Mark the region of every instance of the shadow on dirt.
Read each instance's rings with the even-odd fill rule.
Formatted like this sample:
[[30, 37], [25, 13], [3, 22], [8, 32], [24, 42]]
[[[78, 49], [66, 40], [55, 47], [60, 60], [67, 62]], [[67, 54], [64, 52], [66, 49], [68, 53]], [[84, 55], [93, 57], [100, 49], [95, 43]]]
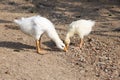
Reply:
[[51, 40], [49, 41], [43, 42], [41, 43], [49, 48], [50, 49], [46, 49], [44, 50], [53, 51], [61, 51], [61, 50], [57, 48], [56, 44]]
[[[7, 8], [3, 9], [6, 10], [15, 13], [13, 12], [18, 13], [23, 13], [21, 12], [31, 13], [37, 13], [48, 18], [53, 22], [56, 24], [61, 23], [66, 23], [66, 24], [70, 23], [75, 20], [82, 19], [80, 18], [87, 19], [91, 19], [97, 21], [106, 21], [111, 18], [113, 20], [118, 20], [120, 19], [119, 15], [120, 17], [120, 11], [119, 11], [113, 8], [120, 7], [120, 2], [119, 0], [113, 1], [103, 2], [99, 0], [95, 1], [97, 0], [50, 0], [52, 1], [44, 0], [25, 0], [25, 1], [30, 3], [28, 4], [32, 4], [35, 6], [31, 6], [25, 5], [27, 3], [19, 4], [21, 3], [17, 3], [14, 1], [8, 1], [8, 3], [5, 2], [7, 1], [2, 0], [0, 3], [1, 3], [5, 5], [7, 5], [5, 4], [15, 7], [13, 8]], [[104, 15], [101, 14], [106, 14]], [[101, 13], [102, 12], [104, 13]], [[117, 16], [114, 16], [115, 15]]]
[[9, 6], [3, 9], [0, 10], [2, 10], [14, 13], [22, 13], [24, 12], [29, 13], [27, 12], [32, 13], [33, 13], [34, 9], [35, 8], [29, 5], [25, 5], [27, 4], [23, 2], [24, 3], [17, 3], [16, 1], [12, 1], [2, 0], [0, 3], [0, 4], [7, 5]]
[[3, 47], [13, 49], [18, 50], [31, 49], [35, 49], [35, 47], [33, 46], [28, 45], [18, 42], [11, 42], [7, 41], [4, 41], [0, 42], [0, 47]]
[[[111, 19], [118, 20], [119, 18], [119, 14], [120, 12], [115, 10], [114, 11], [114, 7], [119, 7], [120, 2], [118, 1], [109, 1], [112, 3], [105, 2], [99, 1], [99, 2], [88, 0], [68, 0], [70, 1], [66, 0], [54, 0], [50, 1], [44, 0], [35, 0], [31, 2], [35, 5], [36, 13], [37, 11], [40, 15], [45, 16], [49, 18], [55, 23], [57, 22], [58, 23], [69, 23], [75, 20], [77, 20], [81, 18], [87, 19], [91, 19], [99, 21], [107, 21], [108, 19], [109, 18], [113, 18]], [[102, 15], [101, 11], [102, 11], [105, 10], [105, 15]], [[114, 14], [117, 14], [115, 17]]]
[[111, 30], [114, 32], [120, 32], [120, 28], [115, 28], [117, 29]]
[[19, 26], [11, 25], [12, 24], [8, 25], [5, 25], [6, 29], [18, 30], [21, 30], [17, 27]]
[[108, 30], [98, 31], [92, 31], [91, 34], [94, 35], [104, 36], [109, 37], [116, 37], [120, 38], [120, 36], [119, 35], [109, 34], [107, 33], [110, 32], [114, 32], [112, 33], [116, 32], [120, 32], [120, 29], [116, 29], [112, 30]]
[[118, 38], [116, 37], [120, 38], [120, 36], [112, 34], [108, 34], [104, 33], [108, 31], [94, 31], [90, 34], [96, 35], [109, 37], [114, 37]]
[[13, 23], [11, 21], [0, 19], [0, 23]]
[[[7, 41], [4, 41], [0, 42], [0, 47], [8, 48], [13, 49], [15, 50], [13, 51], [20, 52], [20, 50], [31, 49], [36, 49], [36, 47], [25, 44], [18, 42], [11, 42]], [[48, 51], [60, 51], [62, 50], [58, 49], [53, 41], [46, 41], [48, 42], [44, 42], [42, 43], [48, 47], [49, 48], [41, 48]]]

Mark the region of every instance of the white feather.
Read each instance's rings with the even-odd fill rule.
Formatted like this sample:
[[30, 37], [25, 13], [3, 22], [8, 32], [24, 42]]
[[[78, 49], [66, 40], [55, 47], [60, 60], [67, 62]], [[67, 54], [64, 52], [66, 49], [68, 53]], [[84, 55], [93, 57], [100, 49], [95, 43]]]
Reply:
[[41, 36], [43, 33], [47, 33], [47, 34], [56, 44], [58, 48], [63, 49], [62, 45], [63, 46], [65, 46], [61, 39], [59, 37], [56, 31], [52, 22], [45, 18], [40, 16], [34, 16], [27, 18], [23, 18], [16, 20], [13, 21], [18, 24], [22, 32], [24, 32], [24, 33], [32, 36], [36, 39], [39, 40]]
[[70, 42], [70, 36], [71, 38], [74, 34], [78, 34], [80, 38], [82, 38], [83, 40], [84, 36], [85, 36], [89, 34], [92, 30], [92, 28], [95, 24], [95, 22], [91, 20], [87, 20], [81, 19], [82, 20], [73, 21], [68, 27], [68, 32], [66, 37], [65, 42], [69, 44]]

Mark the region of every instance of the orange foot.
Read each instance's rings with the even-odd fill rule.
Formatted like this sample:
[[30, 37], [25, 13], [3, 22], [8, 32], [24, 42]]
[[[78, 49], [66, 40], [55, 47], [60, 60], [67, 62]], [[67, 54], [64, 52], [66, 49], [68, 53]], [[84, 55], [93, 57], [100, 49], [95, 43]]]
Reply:
[[41, 49], [42, 50], [38, 50], [37, 53], [41, 55], [43, 55], [47, 53], [46, 51]]

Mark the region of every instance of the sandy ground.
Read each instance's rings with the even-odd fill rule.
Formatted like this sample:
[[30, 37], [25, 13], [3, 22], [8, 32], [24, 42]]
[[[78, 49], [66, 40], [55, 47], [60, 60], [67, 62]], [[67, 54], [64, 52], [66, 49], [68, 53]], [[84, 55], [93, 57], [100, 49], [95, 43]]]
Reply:
[[[18, 0], [1, 0], [0, 3], [0, 80], [120, 80], [120, 25], [120, 4], [118, 3], [111, 4], [94, 2], [89, 2], [76, 0], [51, 0], [51, 2], [46, 0], [32, 0]], [[22, 33], [19, 29], [16, 24], [13, 23], [13, 20], [16, 18], [26, 17], [35, 15], [39, 15], [38, 14], [43, 16], [51, 20], [55, 25], [55, 27], [58, 33], [62, 39], [64, 39], [66, 35], [68, 23], [69, 25], [72, 21], [77, 20], [81, 18], [87, 19], [91, 19], [96, 21], [96, 25], [94, 26], [93, 30], [90, 35], [85, 37], [84, 42], [85, 42], [83, 48], [81, 49], [76, 48], [76, 46], [79, 42], [79, 38], [76, 34], [71, 40], [71, 44], [68, 52], [64, 52], [57, 49], [55, 45], [45, 34], [42, 38], [42, 45], [43, 49], [45, 49], [47, 54], [43, 55], [40, 55], [36, 53], [35, 44], [35, 42], [33, 38]]]

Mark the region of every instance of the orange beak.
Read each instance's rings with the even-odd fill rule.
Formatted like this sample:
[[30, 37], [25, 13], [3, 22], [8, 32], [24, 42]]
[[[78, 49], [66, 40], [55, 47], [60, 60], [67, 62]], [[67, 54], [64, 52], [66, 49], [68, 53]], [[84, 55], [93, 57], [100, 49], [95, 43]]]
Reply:
[[66, 52], [68, 51], [66, 45], [64, 48], [65, 53]]

